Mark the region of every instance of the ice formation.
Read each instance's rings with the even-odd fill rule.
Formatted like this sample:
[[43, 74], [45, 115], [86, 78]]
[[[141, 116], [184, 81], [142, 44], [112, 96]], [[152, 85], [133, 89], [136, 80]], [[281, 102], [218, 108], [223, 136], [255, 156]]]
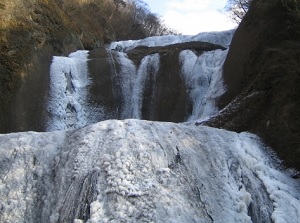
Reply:
[[50, 98], [48, 106], [48, 110], [51, 115], [51, 119], [49, 119], [47, 130], [50, 131], [68, 129], [74, 129], [82, 127], [88, 124], [89, 109], [87, 105], [87, 87], [89, 84], [87, 61], [88, 51], [79, 51], [70, 54], [69, 57], [62, 57], [54, 56], [50, 69]]
[[237, 133], [206, 127], [199, 127], [180, 124], [132, 120], [117, 121], [111, 120], [98, 123], [78, 130], [41, 133], [30, 132], [0, 135], [0, 155], [1, 161], [0, 182], [0, 222], [86, 222], [90, 223], [119, 222], [277, 222], [297, 222], [300, 218], [300, 182], [290, 177], [271, 157], [264, 146], [256, 136], [248, 133]]
[[217, 50], [206, 52], [199, 56], [190, 50], [185, 50], [180, 53], [180, 61], [182, 65], [182, 74], [188, 89], [190, 97], [193, 103], [193, 109], [192, 113], [187, 120], [195, 120], [208, 117], [215, 114], [218, 110], [217, 106], [215, 105], [217, 98], [225, 92], [225, 88], [223, 83], [222, 72], [222, 67], [228, 51]]
[[[97, 104], [97, 108], [93, 104], [88, 102], [88, 87], [93, 83], [89, 77], [88, 66], [88, 51], [78, 51], [67, 57], [54, 57], [51, 69], [50, 100], [48, 106], [50, 116], [47, 130], [51, 131], [67, 129], [76, 129], [95, 122], [105, 120], [103, 113], [105, 113], [105, 109]], [[205, 52], [199, 55], [191, 50], [183, 50], [179, 55], [179, 65], [181, 68], [182, 80], [186, 85], [192, 105], [192, 114], [186, 114], [187, 120], [181, 121], [191, 121], [206, 118], [216, 113], [219, 110], [215, 104], [216, 99], [225, 92], [222, 79], [222, 67], [228, 50], [216, 50]], [[150, 83], [145, 81], [150, 78], [154, 90], [156, 83], [156, 77], [160, 69], [160, 54], [156, 53], [144, 56], [138, 65], [129, 59], [126, 52], [121, 52], [107, 48], [107, 60], [111, 69], [111, 79], [116, 81], [112, 90], [114, 97], [119, 100], [121, 105], [118, 109], [121, 115], [110, 117], [117, 119], [135, 118], [142, 119], [143, 100], [145, 85]], [[152, 37], [137, 41], [113, 42], [109, 48], [119, 47], [128, 49], [139, 45], [153, 46], [197, 40], [219, 43], [225, 45], [229, 42], [233, 34], [234, 30], [222, 32], [201, 33], [195, 36], [172, 36]], [[94, 120], [96, 116], [99, 120]]]

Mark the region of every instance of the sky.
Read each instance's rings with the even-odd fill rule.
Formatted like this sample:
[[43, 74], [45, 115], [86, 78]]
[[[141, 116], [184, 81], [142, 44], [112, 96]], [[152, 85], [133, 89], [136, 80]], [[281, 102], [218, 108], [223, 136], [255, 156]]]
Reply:
[[227, 16], [220, 12], [224, 7], [227, 1], [228, 0], [144, 0], [149, 6], [151, 12], [156, 13], [161, 16], [167, 26], [174, 29], [179, 32], [186, 35], [193, 35], [197, 34], [201, 32], [216, 31], [222, 31], [231, 29], [236, 27], [237, 24], [230, 20]]

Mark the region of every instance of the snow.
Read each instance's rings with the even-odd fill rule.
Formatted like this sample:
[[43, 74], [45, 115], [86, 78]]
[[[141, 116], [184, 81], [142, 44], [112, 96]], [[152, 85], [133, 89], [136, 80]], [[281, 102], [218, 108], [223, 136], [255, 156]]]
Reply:
[[267, 149], [257, 136], [247, 133], [237, 133], [206, 127], [198, 127], [181, 124], [132, 120], [108, 120], [76, 130], [41, 133], [29, 132], [0, 135], [0, 198], [0, 222], [9, 222], [45, 222], [182, 222], [296, 222], [300, 217], [300, 182], [290, 177], [270, 156]]
[[170, 35], [150, 37], [143, 39], [139, 40], [135, 40], [121, 41], [111, 43], [108, 47], [108, 49], [113, 50], [122, 51], [126, 52], [138, 46], [146, 46], [150, 47], [170, 45], [171, 44], [189, 42], [198, 41], [207, 42], [219, 45], [226, 47], [229, 47], [233, 35], [235, 31], [235, 29], [231, 30], [218, 32], [206, 32], [200, 33], [196, 35]]

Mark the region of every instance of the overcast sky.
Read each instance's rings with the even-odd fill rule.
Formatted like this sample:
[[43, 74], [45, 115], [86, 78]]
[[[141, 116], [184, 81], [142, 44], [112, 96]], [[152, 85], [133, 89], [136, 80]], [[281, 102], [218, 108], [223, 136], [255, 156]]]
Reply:
[[218, 11], [223, 9], [227, 1], [228, 0], [144, 0], [149, 6], [150, 10], [154, 13], [161, 15], [167, 26], [174, 29], [183, 34], [192, 35], [200, 33], [198, 32], [215, 31], [219, 31], [228, 30], [236, 27], [236, 23], [232, 22], [223, 14]]

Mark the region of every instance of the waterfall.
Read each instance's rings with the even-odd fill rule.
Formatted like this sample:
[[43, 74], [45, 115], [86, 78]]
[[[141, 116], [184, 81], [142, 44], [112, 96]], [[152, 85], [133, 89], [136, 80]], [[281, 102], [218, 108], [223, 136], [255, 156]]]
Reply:
[[132, 102], [133, 86], [136, 79], [136, 67], [133, 62], [129, 59], [125, 53], [117, 52], [117, 60], [120, 67], [120, 70], [118, 74], [120, 76], [120, 80], [121, 84], [120, 83], [121, 90], [122, 104], [122, 108], [121, 119], [132, 118]]
[[[115, 85], [120, 88], [120, 95], [121, 99], [122, 111], [120, 118], [123, 119], [129, 118], [142, 119], [142, 106], [146, 82], [146, 80], [150, 78], [151, 84], [154, 88], [156, 76], [159, 68], [159, 54], [154, 54], [146, 56], [142, 59], [138, 67], [136, 67], [132, 60], [129, 59], [126, 53], [108, 50], [108, 61], [112, 68], [112, 75], [115, 76], [114, 81], [119, 82]], [[119, 89], [114, 89], [115, 92]]]
[[[109, 47], [98, 50], [95, 57], [88, 59], [89, 51], [78, 51], [66, 57], [54, 57], [51, 67], [50, 86], [50, 97], [48, 105], [49, 117], [47, 131], [67, 129], [76, 129], [89, 124], [109, 119], [127, 119], [131, 118], [138, 119], [161, 120], [180, 122], [204, 119], [219, 112], [215, 102], [225, 91], [222, 79], [222, 67], [228, 50], [214, 50], [203, 52], [187, 50], [176, 51], [178, 44], [173, 50], [167, 49], [160, 51], [158, 46], [157, 51], [144, 54], [137, 60], [131, 58], [126, 50], [131, 49], [136, 46], [148, 47], [190, 41], [211, 39], [212, 42], [227, 45], [233, 33], [233, 30], [222, 33], [204, 33], [194, 36], [177, 36], [153, 37], [138, 41], [128, 41], [112, 43]], [[93, 60], [93, 75], [89, 75], [89, 62]], [[98, 61], [102, 65], [95, 65]]]
[[147, 77], [152, 79], [151, 83], [153, 88], [155, 88], [155, 81], [156, 77], [159, 67], [159, 54], [152, 54], [154, 55], [150, 55], [143, 58], [137, 72], [136, 79], [134, 82], [133, 88], [132, 101], [132, 118], [141, 119], [142, 117], [142, 111], [143, 93], [145, 86]]
[[84, 126], [89, 123], [88, 116], [89, 118], [89, 108], [87, 105], [87, 101], [88, 95], [87, 88], [90, 83], [88, 75], [87, 61], [88, 51], [77, 51], [77, 52], [70, 54], [69, 57], [62, 57], [54, 56], [50, 69], [50, 99], [48, 105], [48, 110], [51, 117], [48, 122], [47, 131], [70, 129], [76, 129]]
[[[147, 55], [136, 66], [133, 61], [129, 59], [127, 53], [106, 49], [107, 55], [106, 59], [110, 69], [108, 76], [110, 82], [112, 95], [110, 100], [115, 107], [111, 114], [107, 114], [109, 109], [107, 109], [99, 102], [96, 106], [88, 100], [89, 94], [88, 87], [94, 84], [88, 76], [88, 51], [79, 51], [70, 55], [69, 57], [54, 57], [51, 67], [50, 99], [48, 109], [51, 115], [47, 130], [48, 131], [79, 128], [85, 125], [105, 120], [105, 117], [117, 119], [125, 119], [130, 118], [139, 119], [143, 119], [143, 114], [142, 110], [146, 107], [151, 110], [153, 116], [153, 106], [158, 106], [156, 97], [158, 89], [156, 89], [158, 73], [161, 66], [160, 61], [161, 58], [159, 53]], [[186, 86], [189, 97], [192, 103], [192, 109], [191, 114], [187, 114], [189, 121], [205, 118], [215, 114], [218, 110], [216, 104], [216, 99], [225, 92], [222, 79], [222, 66], [228, 51], [216, 50], [205, 52], [199, 55], [190, 50], [184, 50], [179, 53], [179, 66], [181, 70], [181, 78]], [[160, 93], [167, 89], [168, 85], [160, 85]], [[163, 80], [167, 83], [171, 80]], [[100, 70], [96, 72], [104, 72]], [[165, 75], [161, 73], [158, 75]]]
[[185, 82], [188, 87], [189, 94], [192, 101], [193, 108], [192, 113], [188, 119], [189, 121], [208, 117], [215, 114], [218, 110], [215, 103], [217, 98], [222, 95], [225, 91], [223, 84], [222, 77], [222, 67], [228, 51], [217, 50], [213, 51], [205, 52], [199, 56], [190, 50], [185, 50], [180, 53], [180, 61], [182, 65], [182, 75]]
[[[47, 133], [27, 132], [0, 135], [0, 222], [56, 223], [161, 222], [178, 222], [182, 223], [199, 222], [231, 222], [246, 223], [297, 222], [300, 218], [300, 180], [292, 178], [293, 170], [283, 168], [280, 162], [258, 136], [243, 132], [239, 133], [203, 126], [195, 126], [193, 122], [183, 122], [187, 120], [204, 119], [219, 112], [215, 102], [226, 90], [222, 77], [222, 67], [228, 50], [217, 50], [205, 51], [201, 48], [157, 47], [158, 43], [178, 42], [195, 37], [182, 37], [169, 36], [148, 38], [144, 40], [113, 43], [110, 47], [118, 45], [123, 52], [103, 48], [92, 51], [78, 51], [66, 57], [55, 56], [50, 67], [50, 89], [47, 107], [49, 114]], [[226, 45], [233, 32], [225, 32], [223, 37], [216, 33], [197, 35], [196, 39], [209, 39]], [[176, 123], [164, 120], [173, 115], [181, 118], [183, 123]], [[126, 52], [126, 48], [131, 49], [138, 45], [142, 46], [132, 53]], [[164, 117], [163, 122], [139, 120], [149, 118], [155, 120]]]

